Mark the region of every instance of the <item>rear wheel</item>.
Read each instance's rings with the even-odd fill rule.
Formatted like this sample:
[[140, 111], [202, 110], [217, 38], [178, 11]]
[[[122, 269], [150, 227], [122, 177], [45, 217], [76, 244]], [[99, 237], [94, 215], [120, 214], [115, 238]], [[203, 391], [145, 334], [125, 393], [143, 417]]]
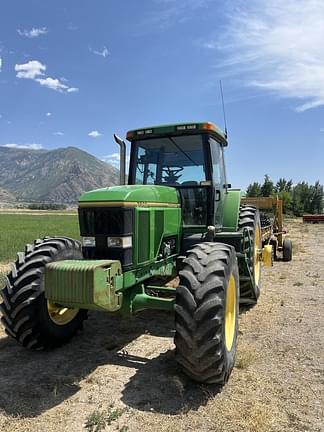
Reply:
[[291, 240], [287, 239], [286, 238], [283, 242], [283, 250], [282, 248], [283, 254], [283, 261], [291, 261], [292, 259], [292, 244]]
[[194, 380], [203, 383], [216, 383], [223, 386], [228, 379], [234, 365], [237, 341], [238, 327], [239, 281], [236, 254], [234, 248], [226, 244], [205, 242], [197, 245], [188, 251], [183, 263], [183, 269], [179, 272], [180, 280], [176, 295], [175, 318], [176, 336], [175, 334], [176, 358], [186, 374]]
[[249, 268], [252, 276], [252, 280], [247, 280], [243, 283], [241, 283], [241, 290], [240, 295], [244, 303], [256, 303], [257, 300], [260, 294], [261, 280], [261, 262], [260, 253], [262, 246], [262, 240], [260, 216], [257, 207], [246, 205], [241, 205], [238, 226], [240, 232], [248, 229], [251, 241], [249, 245], [246, 245], [249, 253]]
[[18, 253], [17, 261], [12, 265], [12, 269], [6, 279], [6, 286], [1, 291], [3, 302], [0, 306], [2, 314], [1, 320], [8, 334], [19, 341], [25, 348], [42, 349], [58, 346], [68, 341], [82, 326], [82, 322], [87, 316], [87, 311], [80, 309], [70, 309], [47, 301], [44, 296], [44, 275], [45, 265], [51, 262], [69, 259], [82, 259], [81, 246], [79, 242], [69, 238], [61, 237], [54, 237], [35, 241], [32, 245], [28, 244], [23, 252]]

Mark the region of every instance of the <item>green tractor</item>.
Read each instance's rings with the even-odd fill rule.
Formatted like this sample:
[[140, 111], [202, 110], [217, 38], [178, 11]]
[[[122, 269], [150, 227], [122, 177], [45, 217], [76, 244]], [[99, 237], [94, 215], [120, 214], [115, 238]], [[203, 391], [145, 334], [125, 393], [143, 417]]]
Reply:
[[188, 376], [197, 382], [225, 384], [234, 365], [237, 343], [239, 303], [255, 304], [260, 292], [261, 261], [269, 262], [271, 255], [269, 248], [262, 249], [261, 228], [258, 210], [254, 206], [240, 204], [240, 191], [231, 188], [226, 179], [223, 152], [228, 143], [225, 134], [210, 122], [159, 126], [129, 131], [127, 137], [131, 144], [128, 184], [125, 186], [125, 142], [115, 135], [115, 140], [120, 145], [121, 161], [121, 185], [86, 192], [79, 199], [79, 220], [82, 242], [65, 237], [46, 237], [26, 246], [25, 252], [19, 252], [1, 293], [3, 301], [1, 305], [2, 321], [7, 333], [27, 348], [39, 350], [57, 347], [68, 341], [81, 328], [89, 310], [99, 310], [121, 315], [126, 317], [146, 309], [156, 309], [174, 312], [176, 360]]

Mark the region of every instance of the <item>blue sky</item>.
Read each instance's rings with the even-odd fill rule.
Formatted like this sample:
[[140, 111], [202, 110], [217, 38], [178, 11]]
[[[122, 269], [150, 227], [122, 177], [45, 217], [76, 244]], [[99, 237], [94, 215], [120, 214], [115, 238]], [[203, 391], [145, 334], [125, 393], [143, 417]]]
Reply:
[[324, 181], [324, 0], [253, 0], [247, 1], [187, 0], [95, 1], [75, 0], [50, 2], [35, 0], [1, 0], [0, 52], [0, 145], [28, 146], [49, 149], [70, 146], [76, 146], [115, 164], [118, 150], [112, 138], [114, 131], [122, 137], [130, 129], [157, 124], [209, 120], [223, 128], [223, 116], [220, 103], [219, 80], [223, 83], [230, 144], [226, 152], [228, 180], [236, 187], [245, 188], [250, 181], [262, 181], [266, 172], [275, 180], [282, 176], [298, 181]]

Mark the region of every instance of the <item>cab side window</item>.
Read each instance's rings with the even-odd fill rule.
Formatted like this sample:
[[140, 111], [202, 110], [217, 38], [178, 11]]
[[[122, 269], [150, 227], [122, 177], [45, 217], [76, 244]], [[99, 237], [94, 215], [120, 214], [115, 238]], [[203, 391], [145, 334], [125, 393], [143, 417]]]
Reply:
[[211, 138], [210, 139], [210, 146], [212, 159], [213, 173], [213, 182], [217, 185], [223, 186], [225, 182], [224, 162], [223, 155], [223, 150], [221, 146], [215, 139]]

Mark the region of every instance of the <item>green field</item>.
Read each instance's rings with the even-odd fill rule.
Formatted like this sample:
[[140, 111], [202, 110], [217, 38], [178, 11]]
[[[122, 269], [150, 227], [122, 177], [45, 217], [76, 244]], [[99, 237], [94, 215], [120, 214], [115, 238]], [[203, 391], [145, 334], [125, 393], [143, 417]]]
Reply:
[[17, 251], [23, 251], [26, 243], [30, 243], [35, 239], [47, 236], [68, 236], [76, 239], [80, 239], [77, 214], [73, 215], [66, 215], [52, 213], [43, 215], [21, 214], [0, 214], [0, 262], [5, 263], [15, 259]]

